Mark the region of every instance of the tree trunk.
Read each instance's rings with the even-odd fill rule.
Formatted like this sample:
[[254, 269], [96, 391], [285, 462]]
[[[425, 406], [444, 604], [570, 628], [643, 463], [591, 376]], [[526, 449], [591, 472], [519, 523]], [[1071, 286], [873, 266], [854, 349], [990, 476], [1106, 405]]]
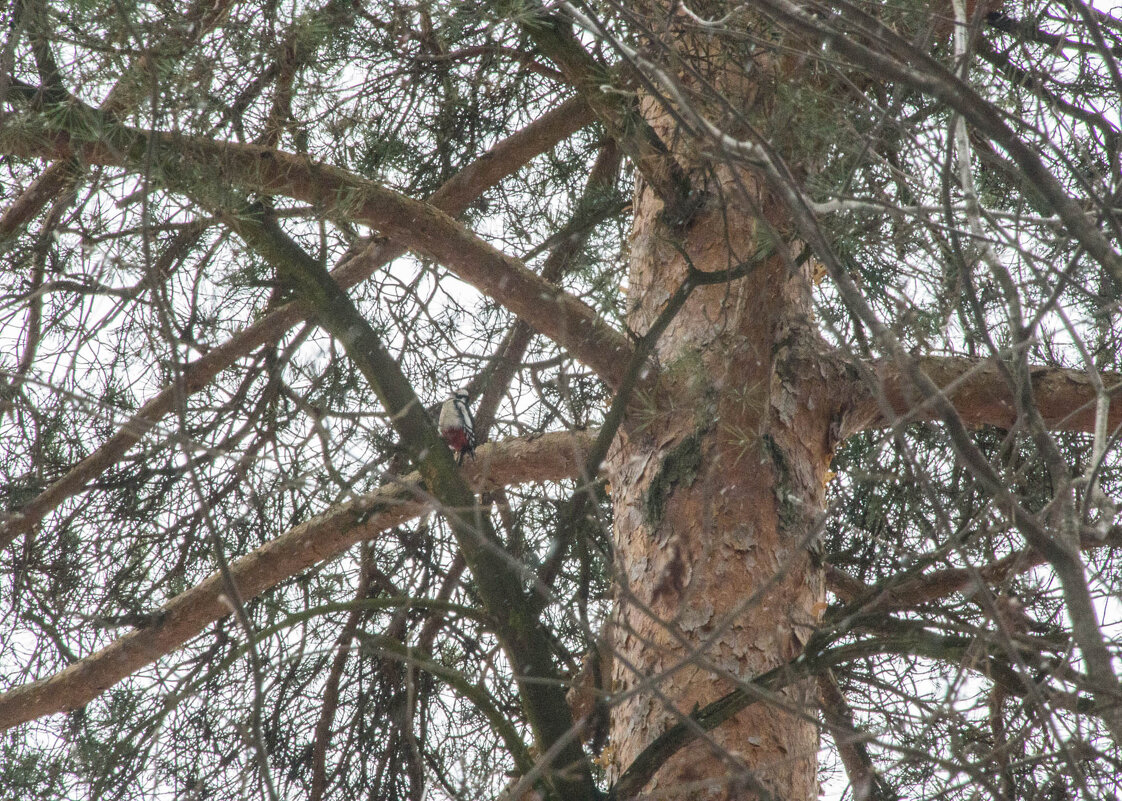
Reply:
[[[747, 278], [696, 289], [660, 340], [658, 355], [662, 371], [657, 389], [636, 398], [609, 457], [619, 595], [610, 634], [615, 654], [611, 734], [613, 775], [626, 768], [652, 740], [691, 711], [731, 691], [737, 679], [749, 679], [798, 655], [824, 606], [824, 581], [806, 546], [824, 506], [824, 482], [833, 444], [824, 370], [811, 326], [811, 283], [807, 267], [795, 267], [791, 245], [779, 245]], [[688, 262], [704, 272], [726, 270], [751, 259], [764, 242], [778, 242], [783, 216], [758, 177], [744, 171], [720, 165], [694, 184], [706, 200], [686, 229], [672, 232], [660, 218], [661, 203], [642, 182], [637, 189], [629, 281], [629, 323], [643, 333], [687, 274]], [[755, 799], [769, 792], [789, 801], [817, 798], [816, 757], [818, 746], [813, 682], [805, 682], [764, 704], [756, 704], [673, 756], [644, 789], [660, 798]], [[645, 114], [665, 141], [674, 141], [670, 120], [647, 101]], [[688, 152], [676, 155], [692, 168]]]

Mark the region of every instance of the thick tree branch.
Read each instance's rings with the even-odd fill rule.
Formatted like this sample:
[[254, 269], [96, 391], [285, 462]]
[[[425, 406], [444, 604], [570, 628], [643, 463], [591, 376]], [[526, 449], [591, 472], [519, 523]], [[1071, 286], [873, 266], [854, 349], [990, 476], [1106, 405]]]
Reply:
[[[231, 611], [222, 599], [224, 588], [223, 578], [216, 572], [197, 585], [169, 601], [154, 615], [155, 625], [133, 631], [51, 677], [18, 687], [0, 695], [0, 731], [49, 714], [77, 709], [138, 670], [179, 647]], [[249, 599], [319, 563], [335, 557], [362, 540], [372, 538], [423, 513], [430, 505], [417, 472], [337, 507], [298, 526], [230, 564], [230, 571], [244, 600]], [[477, 462], [465, 464], [461, 471], [474, 492], [484, 492], [515, 483], [562, 480], [576, 474], [594, 435], [590, 432], [567, 432], [480, 446]]]
[[[146, 665], [175, 650], [230, 612], [220, 599], [224, 588], [218, 573], [169, 601], [152, 616], [156, 624], [129, 633], [50, 678], [19, 687], [0, 695], [0, 731], [43, 716], [76, 709]], [[335, 558], [358, 542], [375, 537], [424, 513], [429, 504], [424, 498], [419, 474], [415, 473], [341, 505], [294, 528], [229, 565], [243, 598], [247, 600], [322, 562]], [[461, 471], [476, 494], [516, 484], [565, 480], [578, 475], [598, 431], [548, 433], [540, 437], [517, 439], [479, 446], [476, 462], [467, 461]], [[968, 588], [980, 575], [985, 581], [1000, 582], [1012, 571], [1021, 572], [1046, 561], [1036, 552], [1012, 554], [986, 567], [947, 569], [884, 589], [871, 588], [839, 571], [827, 571], [828, 588], [850, 604], [863, 595], [871, 600], [860, 607], [862, 613], [897, 611]], [[1114, 543], [1122, 534], [1114, 532], [1104, 544]]]
[[[1010, 429], [1017, 421], [1017, 406], [1000, 367], [989, 360], [929, 356], [915, 358], [918, 368], [945, 394], [963, 423], [973, 427], [986, 425]], [[880, 383], [875, 389], [860, 383], [853, 385], [858, 396], [847, 402], [844, 436], [889, 424], [882, 413], [884, 401], [900, 417], [915, 420], [936, 420], [942, 418], [931, 399], [917, 394], [911, 379], [897, 362], [882, 362], [866, 371], [877, 375]], [[1092, 380], [1084, 371], [1053, 367], [1031, 367], [1030, 372], [1035, 405], [1050, 430], [1094, 433], [1097, 391]], [[1114, 398], [1122, 393], [1122, 374], [1106, 373], [1101, 376], [1106, 392]], [[1107, 424], [1109, 431], [1122, 427], [1122, 403], [1112, 403]]]
[[1076, 541], [1072, 541], [1073, 527], [1066, 522], [1055, 528], [1027, 509], [1017, 496], [1004, 482], [978, 447], [947, 393], [936, 384], [922, 368], [921, 360], [913, 357], [873, 310], [833, 250], [820, 227], [802, 187], [781, 159], [764, 143], [753, 148], [772, 185], [782, 197], [801, 236], [821, 259], [847, 307], [873, 332], [877, 342], [910, 383], [917, 398], [921, 398], [945, 425], [956, 458], [992, 497], [995, 505], [1018, 529], [1028, 544], [1042, 553], [1053, 567], [1060, 581], [1073, 625], [1073, 633], [1088, 666], [1092, 690], [1100, 698], [1103, 717], [1116, 743], [1122, 743], [1122, 685], [1113, 670], [1112, 659], [1098, 627], [1097, 616]]
[[[263, 147], [142, 130], [120, 125], [73, 100], [49, 113], [23, 113], [0, 133], [0, 151], [24, 157], [59, 159], [78, 157], [89, 163], [146, 171], [172, 191], [187, 193], [209, 206], [233, 208], [245, 194], [278, 195], [311, 203], [328, 217], [368, 225], [400, 243], [448, 267], [461, 278], [532, 324], [539, 332], [557, 342], [614, 386], [633, 349], [627, 338], [607, 325], [586, 304], [536, 275], [515, 258], [503, 254], [433, 205], [415, 200], [331, 165], [317, 164], [305, 157]], [[35, 98], [35, 88], [14, 82], [13, 91], [29, 102]]]
[[311, 303], [314, 318], [339, 341], [380, 401], [405, 450], [417, 465], [425, 486], [449, 524], [474, 579], [477, 592], [514, 671], [523, 707], [541, 753], [554, 755], [545, 766], [553, 769], [545, 777], [561, 799], [591, 799], [596, 796], [588, 762], [577, 739], [571, 736], [573, 723], [553, 658], [549, 634], [532, 612], [522, 586], [522, 568], [502, 549], [487, 514], [481, 514], [472, 492], [455, 467], [451, 451], [443, 443], [437, 428], [420, 403], [396, 359], [385, 348], [371, 325], [364, 319], [350, 298], [318, 263], [283, 232], [266, 210], [250, 209], [230, 220], [237, 233], [275, 269], [279, 283]]
[[[247, 356], [256, 348], [276, 340], [288, 329], [305, 319], [309, 308], [297, 300], [273, 309], [245, 329], [183, 369], [180, 386], [169, 386], [147, 402], [110, 438], [32, 500], [6, 519], [0, 519], [0, 550], [21, 534], [32, 530], [54, 509], [67, 498], [84, 489], [94, 477], [102, 473], [118, 460], [172, 409], [177, 393], [194, 394], [210, 383], [220, 371]], [[591, 111], [580, 99], [567, 101], [499, 143], [454, 175], [429, 198], [430, 204], [453, 216], [462, 213], [479, 194], [592, 121]], [[333, 277], [345, 289], [367, 278], [379, 267], [404, 253], [406, 249], [394, 240], [372, 241], [356, 256], [345, 261], [333, 272]]]
[[865, 740], [867, 736], [858, 730], [853, 718], [853, 713], [840, 688], [832, 670], [827, 669], [816, 676], [820, 711], [830, 730], [851, 786], [854, 801], [888, 801], [899, 797], [880, 777], [869, 755]]

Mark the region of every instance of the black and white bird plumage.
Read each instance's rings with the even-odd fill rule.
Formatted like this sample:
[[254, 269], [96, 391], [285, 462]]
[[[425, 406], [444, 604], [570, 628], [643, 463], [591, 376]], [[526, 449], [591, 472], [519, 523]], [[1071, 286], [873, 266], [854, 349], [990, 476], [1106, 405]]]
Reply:
[[473, 416], [468, 405], [469, 396], [466, 390], [461, 388], [453, 393], [443, 404], [440, 411], [438, 424], [442, 438], [457, 455], [457, 464], [462, 464], [465, 455], [470, 455], [474, 461], [474, 449], [476, 445], [476, 436]]

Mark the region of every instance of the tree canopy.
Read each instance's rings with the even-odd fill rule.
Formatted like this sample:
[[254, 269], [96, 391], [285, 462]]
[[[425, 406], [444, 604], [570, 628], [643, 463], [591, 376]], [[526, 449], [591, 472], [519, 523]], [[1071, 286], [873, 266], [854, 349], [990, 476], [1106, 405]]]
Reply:
[[[445, 2], [438, 0], [16, 0], [0, 20], [0, 452], [0, 797], [414, 799], [691, 797], [696, 788], [659, 770], [699, 748], [698, 786], [723, 798], [798, 798], [775, 774], [804, 772], [801, 786], [852, 799], [1095, 799], [1122, 797], [1122, 531], [1114, 521], [1122, 482], [1120, 9], [1070, 0], [857, 3]], [[461, 385], [469, 390], [482, 447], [458, 470], [434, 424], [439, 404]], [[809, 754], [769, 730], [720, 739], [746, 713], [796, 722], [816, 740]], [[729, 557], [771, 571], [757, 585], [723, 586], [701, 566]], [[789, 609], [783, 637], [770, 641], [746, 626]], [[733, 633], [761, 655], [760, 668], [722, 649]], [[687, 655], [636, 663], [665, 639]], [[698, 556], [719, 531], [744, 543]], [[766, 551], [768, 525], [787, 546]]]

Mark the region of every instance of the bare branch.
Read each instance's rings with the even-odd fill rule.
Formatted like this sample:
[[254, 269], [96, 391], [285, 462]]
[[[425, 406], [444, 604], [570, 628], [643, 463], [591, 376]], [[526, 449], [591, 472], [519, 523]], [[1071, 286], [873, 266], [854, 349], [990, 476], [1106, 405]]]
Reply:
[[[1017, 413], [1014, 399], [998, 367], [992, 361], [950, 357], [925, 356], [917, 359], [919, 369], [946, 394], [962, 421], [969, 426], [991, 425], [1009, 429], [1016, 423]], [[1097, 393], [1094, 380], [1083, 371], [1064, 368], [1035, 366], [1030, 368], [1034, 399], [1042, 417], [1049, 430], [1091, 433], [1095, 432]], [[861, 430], [883, 427], [889, 423], [882, 414], [881, 399], [902, 418], [912, 420], [932, 420], [940, 418], [930, 400], [917, 397], [909, 379], [898, 365], [885, 361], [874, 368], [880, 382], [875, 391], [864, 385], [854, 386], [859, 395], [846, 404], [846, 436]], [[1113, 373], [1101, 375], [1106, 393], [1112, 397], [1122, 392], [1122, 375]], [[1113, 431], [1122, 426], [1122, 409], [1113, 403], [1106, 426]]]
[[[280, 195], [307, 202], [319, 207], [327, 217], [369, 225], [398, 242], [451, 268], [457, 275], [532, 324], [540, 332], [557, 342], [613, 385], [620, 380], [620, 365], [627, 362], [632, 349], [627, 338], [607, 325], [586, 304], [536, 275], [518, 260], [500, 252], [439, 209], [329, 165], [312, 163], [308, 158], [259, 146], [144, 131], [112, 123], [90, 109], [79, 109], [71, 101], [66, 118], [80, 117], [61, 132], [40, 114], [28, 113], [0, 132], [0, 150], [23, 157], [61, 159], [77, 156], [93, 164], [143, 171], [151, 165], [168, 188], [206, 199], [207, 204], [237, 206], [237, 197], [230, 197], [231, 188], [242, 194]], [[27, 99], [34, 97], [34, 88], [19, 85]]]

